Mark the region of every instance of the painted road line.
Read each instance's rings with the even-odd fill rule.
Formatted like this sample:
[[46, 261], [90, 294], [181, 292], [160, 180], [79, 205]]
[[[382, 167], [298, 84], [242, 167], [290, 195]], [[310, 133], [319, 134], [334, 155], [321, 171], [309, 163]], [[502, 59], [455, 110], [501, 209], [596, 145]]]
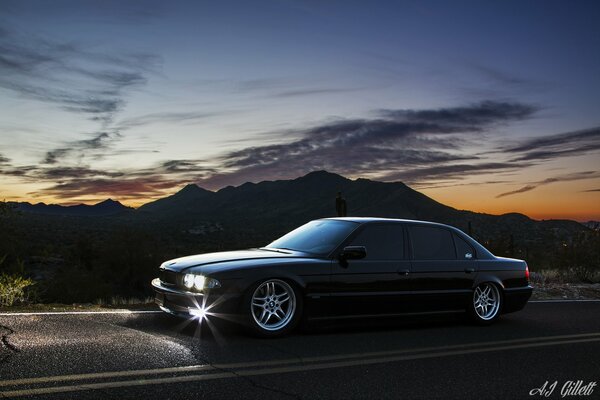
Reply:
[[448, 346], [426, 347], [411, 349], [392, 350], [311, 357], [301, 357], [289, 359], [233, 363], [226, 364], [198, 365], [150, 369], [118, 371], [52, 376], [0, 381], [0, 387], [62, 382], [140, 376], [187, 373], [193, 372], [267, 367], [274, 366], [339, 361], [353, 359], [364, 359], [430, 352], [439, 352], [462, 349], [483, 348], [489, 346], [512, 345], [525, 344], [529, 342], [543, 342], [550, 341], [555, 342], [574, 339], [600, 338], [600, 331], [591, 333], [537, 337], [475, 343], [460, 344]]
[[[7, 316], [19, 316], [54, 315], [82, 315], [105, 314], [160, 314], [164, 312], [160, 310], [132, 310], [120, 309], [118, 310], [94, 311], [73, 311], [39, 312], [0, 312], [0, 317]], [[588, 302], [600, 302], [600, 299], [556, 299], [554, 300], [531, 300], [527, 303], [565, 303]]]
[[531, 300], [527, 302], [530, 303], [565, 303], [590, 302], [600, 302], [600, 299], [557, 299], [553, 300], [549, 299], [550, 300]]
[[158, 314], [163, 313], [163, 311], [157, 310], [113, 310], [109, 311], [78, 311], [44, 312], [0, 312], [0, 317], [9, 316], [34, 316], [45, 315], [43, 316], [52, 315], [86, 315], [109, 314]]
[[570, 344], [600, 342], [600, 337], [592, 338], [544, 342], [488, 347], [487, 348], [446, 351], [413, 355], [403, 355], [388, 357], [343, 361], [305, 365], [296, 365], [284, 367], [265, 368], [256, 370], [229, 371], [210, 374], [181, 376], [151, 379], [141, 379], [130, 381], [124, 381], [82, 384], [67, 386], [15, 390], [0, 392], [0, 396], [15, 397], [50, 394], [129, 387], [201, 381], [287, 373], [342, 368], [403, 361], [455, 356], [508, 350], [512, 350]]

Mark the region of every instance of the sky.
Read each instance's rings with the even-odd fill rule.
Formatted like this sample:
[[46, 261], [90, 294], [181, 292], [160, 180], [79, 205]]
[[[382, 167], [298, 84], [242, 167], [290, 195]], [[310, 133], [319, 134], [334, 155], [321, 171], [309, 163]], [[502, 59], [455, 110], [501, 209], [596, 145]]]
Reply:
[[267, 1], [20, 1], [0, 0], [0, 195], [4, 200], [70, 204], [95, 203], [110, 197], [132, 207], [174, 193], [190, 182], [210, 190], [243, 183], [296, 178], [314, 170], [325, 170], [353, 178], [403, 182], [438, 201], [456, 208], [498, 214], [517, 211], [537, 219], [600, 220], [600, 24], [599, 1], [379, 1], [375, 2], [275, 0]]

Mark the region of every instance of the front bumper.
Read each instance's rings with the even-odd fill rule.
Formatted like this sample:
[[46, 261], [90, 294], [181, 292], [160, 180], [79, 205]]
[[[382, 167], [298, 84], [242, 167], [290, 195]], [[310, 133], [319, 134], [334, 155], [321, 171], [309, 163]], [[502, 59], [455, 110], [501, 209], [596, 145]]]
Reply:
[[158, 277], [151, 282], [155, 293], [155, 303], [164, 311], [175, 316], [186, 317], [197, 315], [199, 311], [208, 315], [213, 314], [234, 314], [238, 309], [238, 296], [222, 293], [195, 293], [186, 291], [177, 287], [163, 284]]

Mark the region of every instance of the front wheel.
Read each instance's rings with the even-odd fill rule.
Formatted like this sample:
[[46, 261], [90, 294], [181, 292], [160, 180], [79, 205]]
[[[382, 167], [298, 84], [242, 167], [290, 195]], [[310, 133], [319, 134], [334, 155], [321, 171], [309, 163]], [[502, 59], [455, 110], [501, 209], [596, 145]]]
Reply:
[[272, 337], [284, 335], [292, 330], [298, 324], [302, 311], [302, 299], [295, 289], [285, 281], [278, 279], [269, 279], [258, 284], [254, 289], [249, 291], [244, 302], [245, 308], [249, 315], [248, 325], [252, 333], [258, 336], [265, 337]]
[[474, 322], [481, 325], [489, 325], [499, 317], [502, 304], [502, 297], [497, 285], [490, 282], [486, 282], [480, 284], [475, 288], [469, 308], [469, 313]]

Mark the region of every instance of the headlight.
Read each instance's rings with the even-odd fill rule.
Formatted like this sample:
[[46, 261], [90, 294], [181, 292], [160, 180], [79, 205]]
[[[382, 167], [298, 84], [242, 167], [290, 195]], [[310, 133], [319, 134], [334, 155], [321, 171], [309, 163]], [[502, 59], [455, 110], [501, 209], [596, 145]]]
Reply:
[[219, 281], [215, 279], [206, 277], [202, 275], [190, 274], [185, 274], [183, 281], [184, 285], [188, 290], [193, 288], [197, 291], [201, 291], [204, 289], [209, 289], [221, 287], [221, 285]]
[[189, 289], [190, 289], [193, 287], [194, 283], [194, 279], [195, 275], [191, 274], [186, 274], [184, 277], [184, 286]]
[[201, 275], [196, 275], [194, 279], [194, 288], [199, 291], [203, 290], [204, 288], [205, 281], [205, 277]]

